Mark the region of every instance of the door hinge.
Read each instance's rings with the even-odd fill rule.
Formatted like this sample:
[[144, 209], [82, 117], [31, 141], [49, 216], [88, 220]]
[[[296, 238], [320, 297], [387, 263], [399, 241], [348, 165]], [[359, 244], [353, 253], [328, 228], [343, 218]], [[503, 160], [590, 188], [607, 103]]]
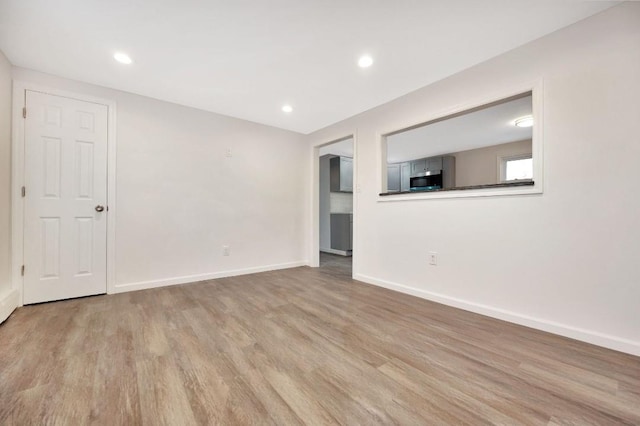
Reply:
[[22, 112], [23, 118], [26, 119], [27, 115], [27, 111], [26, 107], [23, 107]]
[[25, 270], [25, 265], [22, 265], [21, 270], [21, 276], [24, 276]]
[[22, 186], [21, 191], [21, 196], [24, 197], [26, 196], [26, 187], [24, 186]]

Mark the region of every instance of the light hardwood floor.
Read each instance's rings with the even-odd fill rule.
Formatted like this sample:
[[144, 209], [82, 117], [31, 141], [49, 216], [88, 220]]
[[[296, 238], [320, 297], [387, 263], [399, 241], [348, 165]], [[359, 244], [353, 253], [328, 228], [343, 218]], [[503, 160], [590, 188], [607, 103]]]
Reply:
[[220, 424], [401, 424], [405, 425], [486, 424], [598, 424], [640, 424], [640, 358], [526, 328], [350, 280], [343, 264], [325, 260], [323, 269], [298, 268], [124, 294], [86, 298], [19, 308], [0, 329], [0, 425], [54, 424], [159, 425]]

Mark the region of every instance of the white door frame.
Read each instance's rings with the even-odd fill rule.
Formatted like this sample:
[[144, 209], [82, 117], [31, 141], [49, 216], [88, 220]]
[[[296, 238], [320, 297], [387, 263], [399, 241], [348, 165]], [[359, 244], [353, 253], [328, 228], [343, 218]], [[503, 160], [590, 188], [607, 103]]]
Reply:
[[355, 129], [351, 132], [345, 132], [340, 135], [333, 138], [323, 138], [317, 141], [311, 143], [311, 182], [312, 186], [311, 191], [311, 213], [310, 221], [311, 225], [309, 242], [310, 240], [309, 266], [314, 267], [319, 267], [319, 253], [320, 249], [319, 244], [319, 188], [320, 176], [319, 169], [319, 152], [321, 147], [335, 143], [349, 138], [353, 138], [353, 239], [352, 262], [352, 277], [356, 275], [359, 256], [358, 235], [358, 201], [360, 190], [360, 186], [358, 180], [357, 130]]
[[27, 90], [104, 105], [108, 107], [107, 148], [107, 204], [108, 208], [107, 221], [107, 266], [106, 270], [107, 290], [108, 295], [114, 293], [115, 286], [116, 196], [116, 104], [115, 100], [99, 98], [38, 85], [29, 82], [14, 80], [13, 84], [12, 139], [12, 156], [11, 163], [12, 167], [11, 200], [12, 212], [11, 263], [12, 289], [18, 292], [19, 307], [23, 305], [23, 292], [24, 280], [21, 272], [24, 261], [24, 199], [21, 191], [25, 181], [25, 160], [24, 156], [25, 144], [25, 121], [23, 117], [23, 108], [25, 104]]

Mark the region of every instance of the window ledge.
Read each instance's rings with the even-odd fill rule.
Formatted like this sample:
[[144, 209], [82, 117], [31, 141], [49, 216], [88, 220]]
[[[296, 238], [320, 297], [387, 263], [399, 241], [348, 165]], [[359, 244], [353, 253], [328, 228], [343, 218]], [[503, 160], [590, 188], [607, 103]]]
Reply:
[[380, 201], [421, 199], [440, 198], [457, 198], [466, 197], [512, 195], [538, 193], [542, 192], [541, 188], [535, 184], [533, 180], [520, 181], [492, 184], [457, 187], [433, 190], [415, 191], [407, 191], [379, 193]]

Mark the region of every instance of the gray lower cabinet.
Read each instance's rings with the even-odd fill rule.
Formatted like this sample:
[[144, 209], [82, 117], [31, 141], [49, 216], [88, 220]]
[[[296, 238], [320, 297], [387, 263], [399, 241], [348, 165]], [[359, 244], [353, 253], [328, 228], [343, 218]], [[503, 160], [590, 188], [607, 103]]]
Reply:
[[352, 220], [353, 214], [332, 213], [330, 218], [331, 238], [331, 248], [337, 250], [348, 251], [352, 251]]
[[353, 159], [348, 157], [335, 157], [330, 159], [330, 192], [353, 192]]
[[400, 164], [389, 164], [387, 167], [387, 192], [399, 192], [401, 188], [401, 173]]

